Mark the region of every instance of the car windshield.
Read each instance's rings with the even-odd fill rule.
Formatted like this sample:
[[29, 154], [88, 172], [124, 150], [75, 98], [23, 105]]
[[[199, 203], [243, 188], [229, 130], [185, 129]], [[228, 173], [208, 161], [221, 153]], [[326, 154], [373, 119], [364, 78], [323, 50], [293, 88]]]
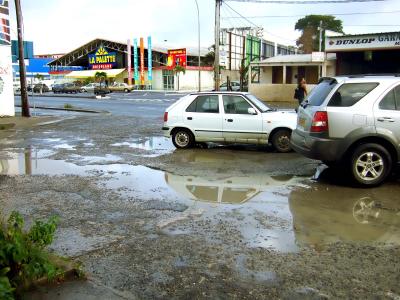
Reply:
[[313, 106], [320, 106], [324, 101], [328, 95], [334, 88], [338, 82], [334, 79], [331, 78], [327, 78], [323, 80], [314, 88], [311, 91], [305, 99], [305, 101], [308, 105]]
[[263, 102], [253, 95], [249, 94], [246, 95], [246, 96], [261, 112], [265, 112], [273, 110], [274, 109], [272, 109], [263, 103]]

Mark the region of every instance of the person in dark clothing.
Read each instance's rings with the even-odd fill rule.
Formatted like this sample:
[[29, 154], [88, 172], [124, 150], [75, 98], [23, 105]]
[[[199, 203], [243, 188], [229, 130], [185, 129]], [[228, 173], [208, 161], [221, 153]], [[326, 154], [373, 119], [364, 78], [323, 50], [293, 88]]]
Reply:
[[304, 100], [307, 95], [306, 79], [302, 78], [299, 83], [295, 91], [295, 93], [294, 98], [298, 100], [299, 104], [301, 104]]

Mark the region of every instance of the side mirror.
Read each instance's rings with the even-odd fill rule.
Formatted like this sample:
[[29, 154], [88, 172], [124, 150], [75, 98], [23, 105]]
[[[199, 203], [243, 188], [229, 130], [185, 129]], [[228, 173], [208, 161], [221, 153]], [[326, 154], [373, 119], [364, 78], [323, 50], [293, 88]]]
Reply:
[[254, 108], [250, 107], [252, 108], [248, 108], [248, 114], [255, 115], [257, 115], [257, 113]]

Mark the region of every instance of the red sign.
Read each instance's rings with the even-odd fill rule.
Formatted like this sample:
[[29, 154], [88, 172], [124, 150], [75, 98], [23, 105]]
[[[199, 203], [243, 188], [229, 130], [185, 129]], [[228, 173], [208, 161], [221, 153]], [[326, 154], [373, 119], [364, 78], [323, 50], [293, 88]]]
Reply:
[[187, 60], [186, 49], [184, 48], [182, 49], [180, 49], [168, 50], [168, 55], [167, 68], [169, 69], [173, 69], [178, 65], [184, 67], [182, 68], [186, 68], [187, 64]]
[[143, 38], [140, 38], [140, 79], [141, 85], [144, 85], [145, 81], [144, 59], [144, 42]]
[[95, 64], [97, 65], [92, 65], [92, 69], [95, 70], [111, 69], [112, 69], [113, 65], [111, 64]]

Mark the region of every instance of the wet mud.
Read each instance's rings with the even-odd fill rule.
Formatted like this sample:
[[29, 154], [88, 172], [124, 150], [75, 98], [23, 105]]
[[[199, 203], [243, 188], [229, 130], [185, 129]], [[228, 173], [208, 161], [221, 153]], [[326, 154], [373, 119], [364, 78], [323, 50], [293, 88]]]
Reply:
[[[338, 181], [338, 171], [321, 166], [294, 153], [279, 154], [266, 147], [222, 146], [214, 145], [182, 151], [175, 150], [169, 140], [160, 135], [160, 119], [149, 120], [107, 116], [79, 117], [37, 127], [33, 130], [20, 130], [0, 142], [0, 205], [4, 217], [17, 208], [29, 221], [58, 214], [61, 220], [56, 239], [51, 249], [57, 253], [83, 262], [90, 279], [89, 291], [99, 285], [110, 298], [186, 299], [190, 298], [297, 299], [360, 298], [396, 299], [400, 293], [398, 282], [400, 278], [400, 190], [398, 177], [394, 176], [387, 184], [375, 189], [356, 189], [344, 179]], [[39, 293], [40, 298], [57, 298], [57, 289], [51, 289], [45, 293]], [[73, 297], [84, 299], [84, 292]], [[71, 286], [70, 294], [80, 289]], [[83, 292], [86, 286], [77, 285]], [[39, 295], [29, 294], [33, 299]]]

